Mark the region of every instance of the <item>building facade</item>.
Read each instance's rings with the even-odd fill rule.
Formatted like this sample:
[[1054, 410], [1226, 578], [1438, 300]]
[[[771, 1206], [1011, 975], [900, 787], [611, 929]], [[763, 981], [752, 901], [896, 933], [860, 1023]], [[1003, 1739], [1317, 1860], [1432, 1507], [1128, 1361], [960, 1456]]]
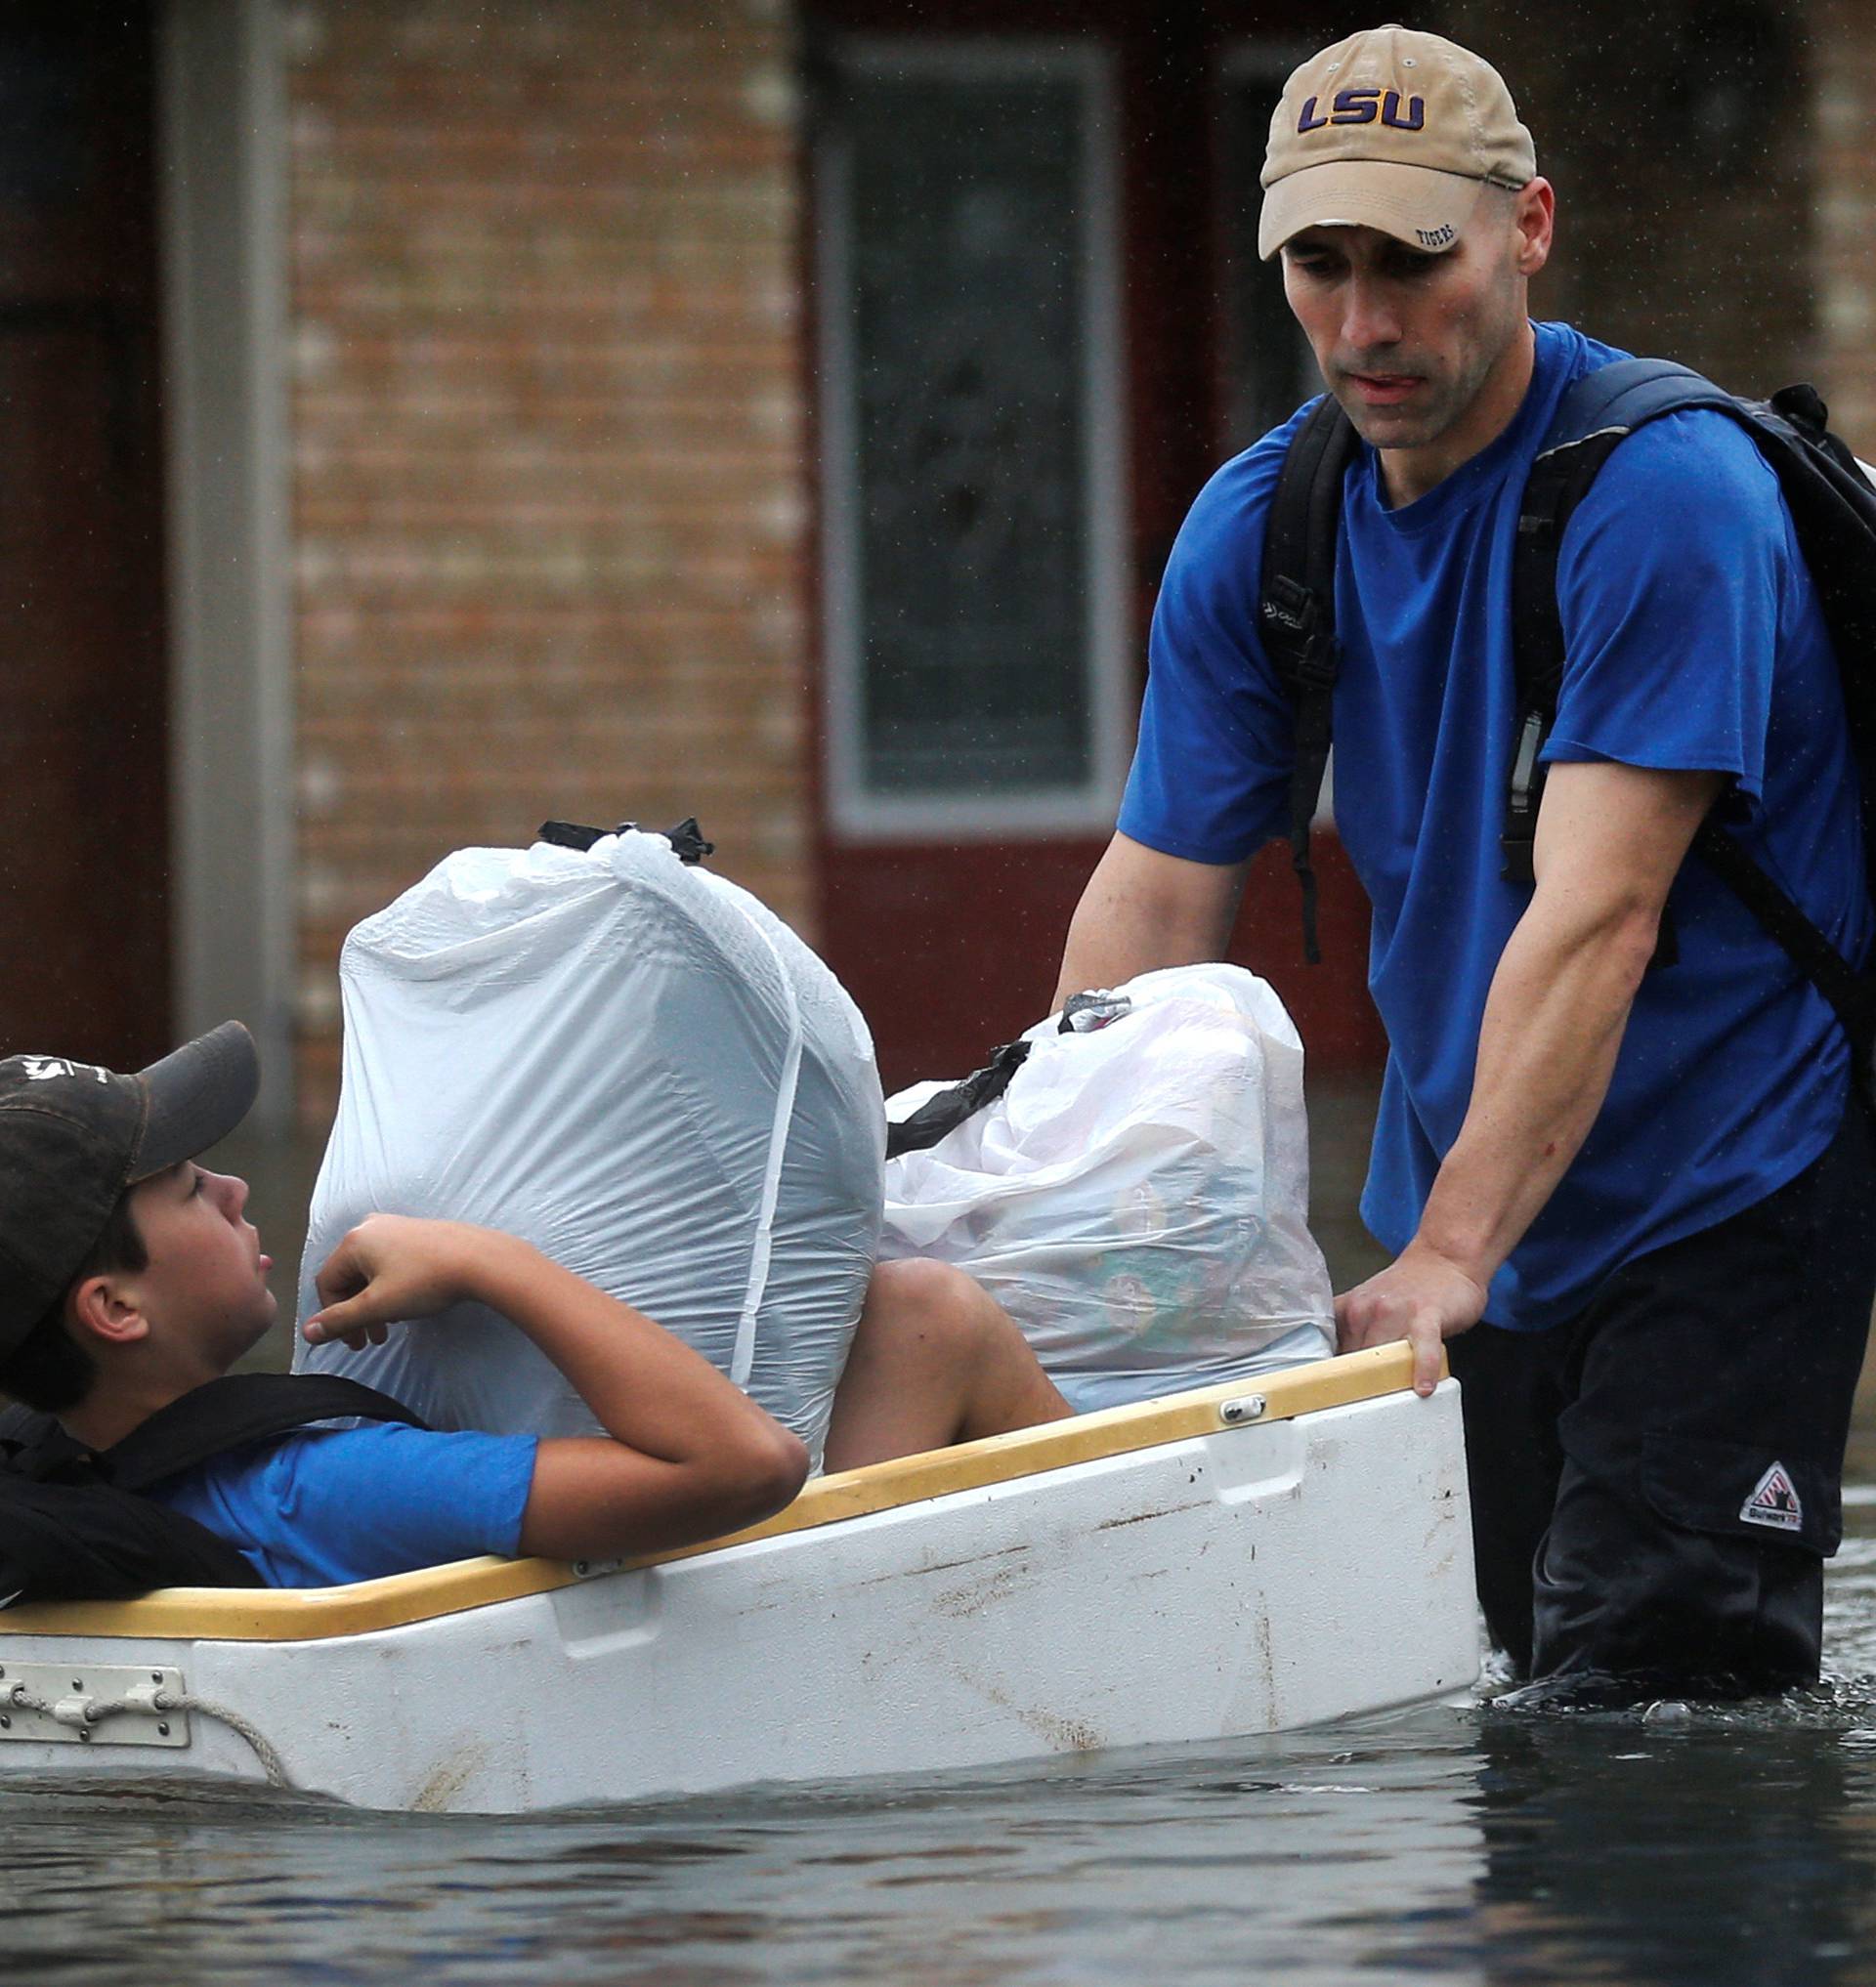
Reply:
[[[1107, 834], [1129, 752], [1155, 586], [1179, 518], [1211, 468], [1307, 394], [1310, 376], [1270, 271], [1254, 258], [1257, 170], [1275, 88], [1299, 55], [1369, 20], [1334, 5], [1079, 0], [155, 0], [143, 11], [20, 2], [0, 31], [0, 351], [13, 431], [0, 571], [21, 602], [0, 699], [8, 773], [0, 891], [19, 970], [0, 999], [3, 1046], [75, 1045], [122, 1061], [236, 1012], [266, 1039], [271, 1119], [322, 1124], [336, 1094], [342, 934], [458, 844], [525, 842], [540, 819], [703, 821], [721, 871], [753, 888], [824, 950], [874, 1023], [888, 1082], [961, 1072], [1045, 1010], [1069, 910]], [[1876, 209], [1864, 167], [1876, 111], [1876, 24], [1851, 0], [1559, 0], [1540, 40], [1502, 3], [1448, 0], [1420, 17], [1498, 61], [1526, 106], [1564, 222], [1536, 308], [1755, 390], [1815, 376], [1852, 441], [1876, 456]], [[1361, 988], [1365, 912], [1329, 835], [1325, 965], [1301, 966], [1295, 891], [1280, 851], [1259, 859], [1237, 950], [1285, 994], [1319, 1066], [1373, 1064], [1381, 1044]]]

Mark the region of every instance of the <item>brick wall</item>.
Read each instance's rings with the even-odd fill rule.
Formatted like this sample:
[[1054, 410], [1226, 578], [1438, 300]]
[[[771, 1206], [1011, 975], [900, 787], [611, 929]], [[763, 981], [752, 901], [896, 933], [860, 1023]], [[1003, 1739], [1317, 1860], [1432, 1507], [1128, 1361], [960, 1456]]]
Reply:
[[1872, 163], [1876, 161], [1876, 21], [1864, 0], [1819, 0], [1812, 10], [1813, 66], [1818, 158], [1815, 204], [1813, 279], [1819, 303], [1818, 372], [1836, 425], [1866, 459], [1876, 460], [1876, 197], [1872, 197]]
[[805, 528], [794, 68], [787, 0], [301, 0], [287, 10], [291, 133], [292, 462], [296, 510], [302, 1119], [316, 1128], [329, 1117], [337, 1072], [336, 954], [345, 931], [458, 844], [525, 842], [541, 818], [665, 823], [695, 812], [723, 850], [716, 866], [799, 924], [809, 903], [804, 599]]

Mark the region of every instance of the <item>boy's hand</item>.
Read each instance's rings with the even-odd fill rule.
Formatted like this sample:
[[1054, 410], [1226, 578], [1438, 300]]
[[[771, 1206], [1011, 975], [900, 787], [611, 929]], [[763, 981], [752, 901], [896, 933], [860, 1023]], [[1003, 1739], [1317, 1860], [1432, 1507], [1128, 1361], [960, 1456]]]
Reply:
[[312, 1345], [339, 1339], [357, 1351], [368, 1343], [384, 1343], [391, 1324], [434, 1314], [473, 1295], [479, 1252], [491, 1243], [512, 1241], [464, 1224], [373, 1213], [345, 1236], [315, 1277], [320, 1308], [303, 1327], [303, 1337]]

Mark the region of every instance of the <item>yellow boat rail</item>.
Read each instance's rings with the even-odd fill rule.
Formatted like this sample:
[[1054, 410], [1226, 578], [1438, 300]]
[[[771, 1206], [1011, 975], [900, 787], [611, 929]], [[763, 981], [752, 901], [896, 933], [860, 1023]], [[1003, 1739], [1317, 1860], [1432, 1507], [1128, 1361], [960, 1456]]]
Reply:
[[[617, 1571], [654, 1566], [809, 1530], [966, 1491], [1209, 1434], [1238, 1425], [1258, 1426], [1407, 1389], [1411, 1382], [1411, 1349], [1401, 1342], [1367, 1350], [891, 1460], [811, 1480], [789, 1506], [759, 1524], [715, 1540], [620, 1562]], [[379, 1631], [575, 1585], [585, 1576], [565, 1562], [481, 1557], [376, 1580], [324, 1588], [276, 1589], [171, 1587], [128, 1601], [38, 1604], [0, 1610], [0, 1636], [301, 1642]]]

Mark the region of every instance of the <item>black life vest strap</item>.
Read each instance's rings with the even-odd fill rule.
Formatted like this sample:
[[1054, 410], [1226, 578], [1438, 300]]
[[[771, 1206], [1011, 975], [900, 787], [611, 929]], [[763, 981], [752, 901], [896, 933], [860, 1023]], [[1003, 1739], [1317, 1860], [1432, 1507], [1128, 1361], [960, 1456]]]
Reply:
[[1310, 827], [1319, 802], [1332, 741], [1334, 691], [1342, 655], [1334, 625], [1334, 589], [1344, 477], [1360, 444], [1354, 428], [1333, 397], [1325, 396], [1311, 408], [1290, 444], [1268, 510], [1260, 581], [1258, 621], [1266, 652], [1288, 690], [1294, 709], [1294, 753], [1290, 799], [1290, 836], [1293, 864], [1301, 891], [1305, 958], [1319, 963], [1316, 884], [1310, 858]]
[[222, 1376], [193, 1389], [155, 1413], [111, 1448], [95, 1453], [69, 1436], [53, 1416], [35, 1416], [29, 1425], [15, 1424], [4, 1463], [16, 1473], [38, 1482], [100, 1480], [136, 1493], [220, 1455], [324, 1420], [353, 1417], [424, 1427], [422, 1419], [387, 1394], [337, 1374], [245, 1374]]

